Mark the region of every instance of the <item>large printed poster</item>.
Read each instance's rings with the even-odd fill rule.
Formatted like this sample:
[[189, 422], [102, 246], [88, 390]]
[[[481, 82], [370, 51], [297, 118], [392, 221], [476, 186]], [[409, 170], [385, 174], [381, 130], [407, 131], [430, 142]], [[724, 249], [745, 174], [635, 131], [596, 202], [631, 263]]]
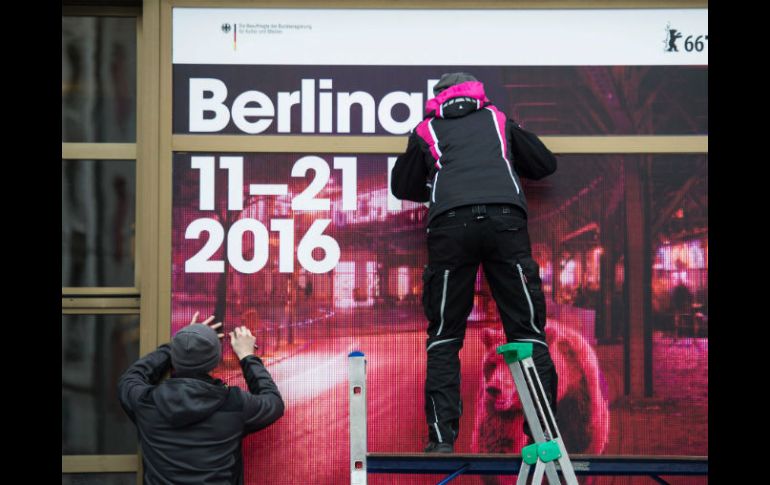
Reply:
[[[345, 483], [349, 482], [347, 354], [356, 349], [367, 356], [369, 451], [418, 452], [427, 439], [423, 397], [426, 321], [421, 307], [422, 271], [427, 261], [424, 205], [396, 200], [389, 191], [389, 174], [398, 153], [287, 153], [175, 153], [173, 158], [172, 275], [172, 336], [198, 311], [219, 316], [226, 330], [245, 324], [257, 337], [263, 358], [288, 404], [285, 416], [273, 426], [244, 440], [246, 483]], [[174, 9], [174, 133], [208, 135], [391, 135], [404, 137], [422, 118], [424, 105], [442, 72], [473, 72], [498, 108], [538, 135], [707, 134], [707, 11], [640, 11], [576, 13], [529, 11], [387, 11]], [[541, 181], [525, 181], [532, 246], [547, 297], [548, 339], [560, 378], [558, 413], [567, 448], [572, 454], [707, 455], [708, 285], [707, 155], [569, 155], [560, 157], [557, 173]], [[481, 270], [461, 357], [463, 413], [456, 452], [512, 452], [522, 443], [522, 416], [509, 373], [493, 350], [504, 341], [497, 310]], [[246, 387], [228, 344], [216, 377]], [[371, 475], [370, 483], [436, 483], [435, 476]], [[464, 477], [458, 483], [510, 483], [511, 477]], [[462, 20], [465, 43], [441, 27]], [[642, 305], [630, 304], [637, 295], [631, 281], [644, 284]], [[591, 483], [630, 483], [632, 479], [607, 477]], [[704, 479], [673, 479], [671, 483], [704, 483]], [[541, 43], [523, 41], [548, 32]], [[628, 250], [641, 244], [643, 256]], [[496, 39], [495, 50], [482, 48]], [[636, 29], [620, 28], [633, 20]]]

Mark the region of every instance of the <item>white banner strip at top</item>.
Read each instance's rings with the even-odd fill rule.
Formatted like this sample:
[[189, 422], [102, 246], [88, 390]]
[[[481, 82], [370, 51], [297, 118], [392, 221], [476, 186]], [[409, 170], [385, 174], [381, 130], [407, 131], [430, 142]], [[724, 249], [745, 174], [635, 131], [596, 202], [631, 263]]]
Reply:
[[173, 64], [307, 65], [360, 65], [513, 66], [650, 65], [708, 65], [708, 9], [443, 10], [345, 9], [261, 9], [173, 8]]

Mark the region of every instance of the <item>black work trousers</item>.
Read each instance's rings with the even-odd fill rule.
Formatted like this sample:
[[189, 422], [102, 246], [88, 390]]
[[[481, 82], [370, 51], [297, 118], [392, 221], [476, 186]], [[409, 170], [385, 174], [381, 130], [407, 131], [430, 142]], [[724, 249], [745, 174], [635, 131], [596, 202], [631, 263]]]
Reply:
[[[533, 346], [533, 359], [554, 414], [557, 385], [557, 375], [545, 339], [546, 311], [538, 265], [533, 259], [524, 210], [513, 205], [490, 204], [459, 207], [436, 216], [427, 229], [429, 261], [423, 275], [423, 307], [429, 323], [426, 346], [427, 366], [425, 389], [425, 409], [430, 441], [452, 443], [457, 439], [462, 406], [460, 395], [460, 367], [459, 352], [463, 345], [468, 317], [473, 307], [475, 284], [478, 268], [481, 264], [500, 314], [507, 342], [531, 342]], [[530, 434], [526, 425], [525, 433]]]

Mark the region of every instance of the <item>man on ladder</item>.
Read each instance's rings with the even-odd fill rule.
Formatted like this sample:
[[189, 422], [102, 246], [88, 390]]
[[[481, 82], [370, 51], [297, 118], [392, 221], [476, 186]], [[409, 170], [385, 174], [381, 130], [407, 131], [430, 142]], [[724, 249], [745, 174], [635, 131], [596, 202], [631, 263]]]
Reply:
[[[423, 305], [428, 324], [425, 406], [429, 442], [425, 452], [453, 452], [462, 412], [459, 352], [463, 344], [467, 320], [472, 309], [476, 274], [481, 263], [499, 310], [507, 341], [533, 343], [532, 355], [548, 402], [555, 415], [557, 376], [545, 339], [546, 311], [538, 265], [532, 257], [527, 227], [527, 205], [519, 178], [540, 179], [554, 172], [557, 164], [555, 157], [535, 135], [524, 130], [490, 103], [485, 94], [483, 84], [467, 72], [444, 74], [434, 88], [435, 97], [427, 101], [425, 118], [412, 133], [405, 153], [398, 157], [392, 172], [391, 189], [396, 198], [430, 203], [427, 232], [428, 262], [423, 277]], [[524, 432], [534, 441], [526, 424]]]

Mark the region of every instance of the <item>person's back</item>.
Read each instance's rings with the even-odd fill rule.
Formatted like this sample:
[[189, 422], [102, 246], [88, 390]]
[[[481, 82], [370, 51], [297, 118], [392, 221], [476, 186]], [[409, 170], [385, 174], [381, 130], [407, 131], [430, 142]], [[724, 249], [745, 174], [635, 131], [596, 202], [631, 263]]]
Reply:
[[556, 171], [556, 159], [535, 135], [524, 130], [491, 103], [487, 97], [482, 83], [466, 73], [455, 73], [443, 76], [435, 88], [436, 96], [427, 102], [425, 119], [417, 125], [410, 137], [406, 152], [400, 157], [393, 169], [391, 190], [397, 198], [419, 202], [429, 202], [429, 222], [450, 209], [477, 204], [511, 204], [527, 214], [528, 208], [519, 177], [538, 180]]
[[[254, 339], [245, 327], [238, 328], [231, 334], [231, 342], [239, 358], [250, 393], [226, 385], [208, 374], [219, 361], [220, 352], [217, 334], [206, 325], [194, 324], [179, 331], [170, 344], [165, 344], [130, 367], [121, 378], [118, 386], [120, 402], [137, 427], [143, 455], [144, 484], [218, 484], [243, 483], [243, 469], [241, 455], [241, 440], [247, 434], [268, 426], [283, 415], [284, 404], [276, 386], [259, 358], [253, 355]], [[174, 376], [156, 385], [174, 361]]]
[[466, 113], [457, 113], [456, 117], [435, 118], [429, 122], [432, 132], [442, 145], [441, 162], [442, 168], [436, 171], [432, 184], [431, 194], [432, 214], [437, 215], [444, 211], [458, 206], [479, 203], [509, 203], [515, 193], [524, 205], [523, 195], [519, 189], [519, 183], [502, 154], [500, 142], [500, 134], [496, 124], [494, 111], [487, 108], [476, 110], [472, 108]]

